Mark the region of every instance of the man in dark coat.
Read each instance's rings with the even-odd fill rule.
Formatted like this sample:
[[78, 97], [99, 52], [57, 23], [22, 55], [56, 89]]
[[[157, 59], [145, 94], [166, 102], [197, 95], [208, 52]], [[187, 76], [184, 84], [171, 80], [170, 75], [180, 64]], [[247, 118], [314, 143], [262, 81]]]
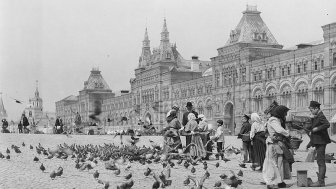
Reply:
[[252, 147], [250, 139], [250, 135], [249, 134], [251, 130], [251, 125], [249, 122], [250, 117], [248, 115], [244, 115], [242, 118], [242, 125], [239, 135], [238, 133], [238, 138], [241, 138], [243, 143], [244, 161], [244, 163], [252, 163]]
[[315, 147], [317, 155], [317, 157], [316, 157], [319, 170], [318, 177], [318, 181], [312, 184], [311, 187], [324, 187], [325, 185], [325, 180], [324, 182], [326, 172], [325, 153], [326, 145], [331, 142], [327, 129], [330, 127], [330, 124], [323, 113], [320, 109], [321, 104], [315, 101], [311, 101], [310, 104], [309, 109], [313, 115], [312, 121], [312, 125], [311, 126], [307, 128], [311, 131], [310, 138], [310, 142], [307, 146], [308, 149], [311, 146]]
[[9, 125], [8, 124], [7, 120], [5, 119], [3, 119], [2, 122], [2, 133], [9, 133], [11, 132], [7, 129]]
[[[185, 126], [188, 122], [189, 121], [188, 118], [189, 113], [191, 113], [195, 114], [195, 117], [198, 118], [198, 114], [197, 112], [193, 110], [193, 106], [191, 102], [187, 102], [186, 108], [187, 106], [187, 113], [186, 111], [183, 115], [182, 122], [183, 127], [185, 127]], [[188, 146], [191, 142], [192, 135], [186, 135], [186, 146]], [[185, 152], [189, 152], [189, 147], [188, 147]], [[198, 120], [197, 123], [199, 122]]]
[[28, 120], [26, 116], [24, 115], [26, 114], [22, 114], [22, 121], [23, 129], [24, 133], [28, 133], [28, 128], [26, 127], [30, 125]]

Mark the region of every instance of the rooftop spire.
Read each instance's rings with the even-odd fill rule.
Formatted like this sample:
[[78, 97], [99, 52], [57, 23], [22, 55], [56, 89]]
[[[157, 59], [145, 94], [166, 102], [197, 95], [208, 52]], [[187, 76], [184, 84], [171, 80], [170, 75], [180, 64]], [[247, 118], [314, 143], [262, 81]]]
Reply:
[[167, 28], [166, 19], [167, 18], [164, 18], [164, 22], [163, 27], [161, 34], [161, 46], [164, 45], [164, 46], [169, 45], [169, 33]]
[[143, 47], [150, 47], [150, 41], [148, 35], [147, 27], [146, 26], [144, 37], [143, 43]]
[[36, 86], [35, 97], [39, 97], [38, 84], [38, 80], [36, 80]]

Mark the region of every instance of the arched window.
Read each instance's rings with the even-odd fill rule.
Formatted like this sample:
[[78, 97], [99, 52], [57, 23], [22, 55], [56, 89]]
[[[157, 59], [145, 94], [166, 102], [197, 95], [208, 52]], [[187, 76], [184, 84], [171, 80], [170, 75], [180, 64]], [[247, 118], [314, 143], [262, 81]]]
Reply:
[[306, 69], [306, 63], [304, 63], [303, 66], [303, 72], [304, 72], [308, 71]]
[[321, 69], [323, 69], [324, 65], [324, 60], [322, 58], [321, 63]]
[[333, 54], [333, 66], [336, 66], [336, 52], [334, 53]]
[[282, 68], [282, 76], [286, 75], [285, 74], [285, 68]]
[[290, 75], [291, 74], [290, 67], [289, 65], [288, 70], [288, 75]]
[[300, 73], [300, 65], [297, 65], [297, 73]]
[[314, 64], [314, 70], [317, 70], [318, 68], [317, 61], [315, 61]]

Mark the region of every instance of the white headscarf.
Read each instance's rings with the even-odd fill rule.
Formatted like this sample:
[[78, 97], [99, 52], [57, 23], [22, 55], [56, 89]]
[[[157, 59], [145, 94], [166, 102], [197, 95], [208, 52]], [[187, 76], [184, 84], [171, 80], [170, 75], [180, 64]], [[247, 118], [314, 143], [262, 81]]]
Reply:
[[258, 123], [262, 123], [262, 119], [260, 117], [257, 113], [252, 113], [251, 116], [251, 121], [252, 123], [257, 122]]
[[191, 120], [195, 120], [196, 118], [195, 114], [194, 113], [190, 113], [189, 112], [188, 117], [189, 122]]

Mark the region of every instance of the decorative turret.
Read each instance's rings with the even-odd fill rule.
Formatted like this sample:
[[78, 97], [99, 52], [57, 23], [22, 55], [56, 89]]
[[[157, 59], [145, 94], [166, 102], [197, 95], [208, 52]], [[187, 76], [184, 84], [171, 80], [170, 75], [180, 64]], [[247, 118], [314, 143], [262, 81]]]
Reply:
[[270, 46], [280, 48], [282, 48], [282, 45], [279, 45], [275, 38], [269, 29], [260, 16], [261, 12], [257, 10], [257, 6], [251, 6], [247, 5], [246, 9], [243, 13], [243, 17], [241, 19], [239, 23], [234, 30], [231, 30], [229, 39], [228, 40], [226, 44], [226, 45], [230, 45], [234, 43], [250, 43], [257, 44], [263, 46]]
[[36, 81], [36, 85], [35, 96], [37, 98], [39, 98], [38, 83], [38, 81]]
[[140, 57], [139, 58], [139, 67], [143, 67], [149, 65], [151, 53], [150, 46], [150, 41], [148, 36], [147, 27], [146, 27], [143, 43], [142, 52]]
[[170, 47], [169, 38], [169, 33], [167, 28], [166, 19], [167, 18], [164, 18], [164, 22], [163, 27], [161, 34], [160, 50], [161, 49], [165, 49], [169, 47]]

